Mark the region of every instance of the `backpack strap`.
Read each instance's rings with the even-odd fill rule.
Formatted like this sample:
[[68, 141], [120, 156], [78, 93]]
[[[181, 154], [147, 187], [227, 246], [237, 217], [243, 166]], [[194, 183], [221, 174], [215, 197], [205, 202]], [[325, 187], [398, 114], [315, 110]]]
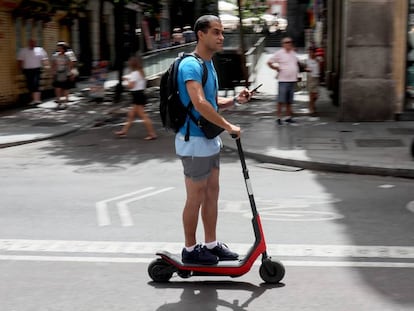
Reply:
[[[193, 53], [184, 54], [183, 57], [191, 56], [197, 59], [197, 61], [201, 64], [203, 69], [202, 80], [202, 85], [203, 89], [204, 87], [207, 82], [208, 74], [208, 70], [206, 65], [203, 59], [197, 54], [193, 52]], [[196, 124], [198, 124], [198, 120], [195, 117], [192, 112], [193, 107], [194, 107], [192, 102], [191, 103], [191, 100], [187, 106], [187, 113], [190, 119]], [[190, 121], [189, 123], [187, 119], [187, 125], [186, 130], [185, 141], [189, 141], [190, 133]]]

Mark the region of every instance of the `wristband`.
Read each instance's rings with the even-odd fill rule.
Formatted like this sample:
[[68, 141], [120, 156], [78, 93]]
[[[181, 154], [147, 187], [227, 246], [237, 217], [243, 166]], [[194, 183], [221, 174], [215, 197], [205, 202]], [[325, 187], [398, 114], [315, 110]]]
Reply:
[[237, 107], [237, 106], [241, 106], [240, 105], [237, 99], [238, 96], [234, 96], [233, 99], [233, 105]]

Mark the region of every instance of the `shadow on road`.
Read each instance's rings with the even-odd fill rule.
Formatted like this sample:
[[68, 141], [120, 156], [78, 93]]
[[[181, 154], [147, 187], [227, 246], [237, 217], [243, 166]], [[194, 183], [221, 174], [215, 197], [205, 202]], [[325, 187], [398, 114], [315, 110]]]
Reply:
[[[369, 261], [376, 261], [388, 263], [397, 262], [412, 262], [412, 257], [398, 258], [397, 251], [393, 251], [386, 246], [412, 247], [414, 243], [414, 217], [406, 208], [406, 197], [400, 198], [398, 193], [409, 193], [413, 183], [409, 180], [401, 179], [390, 180], [381, 177], [367, 176], [362, 176], [356, 180], [357, 175], [319, 174], [316, 180], [327, 192], [337, 199], [333, 204], [333, 209], [345, 217], [333, 220], [337, 226], [349, 240], [349, 245], [362, 246], [376, 246], [375, 254], [358, 254], [348, 260]], [[412, 293], [412, 286], [414, 279], [414, 272], [412, 268], [353, 268], [366, 283], [370, 289], [374, 290], [382, 299], [387, 300], [398, 306], [414, 306], [414, 297]], [[384, 184], [391, 186], [388, 188], [381, 188]], [[327, 233], [319, 229], [321, 236]], [[392, 187], [392, 183], [398, 183], [397, 187]], [[369, 259], [370, 255], [377, 256]]]
[[[97, 165], [108, 168], [119, 165], [133, 165], [142, 164], [148, 161], [155, 160], [163, 162], [177, 161], [178, 157], [176, 156], [174, 143], [175, 135], [172, 131], [166, 131], [162, 126], [158, 112], [154, 106], [148, 111], [153, 121], [154, 127], [158, 136], [158, 140], [146, 141], [143, 138], [147, 135], [143, 123], [137, 119], [130, 129], [127, 136], [122, 138], [117, 137], [114, 132], [120, 129], [125, 119], [124, 115], [120, 115], [107, 122], [91, 128], [82, 130], [70, 135], [52, 140], [49, 145], [44, 147], [43, 150], [56, 157], [66, 158], [67, 164], [73, 165], [84, 166]], [[222, 163], [237, 161], [237, 152], [224, 148], [222, 154]], [[181, 172], [181, 165], [177, 170]]]
[[[267, 290], [284, 287], [284, 283], [274, 284], [269, 284], [263, 283], [258, 286], [247, 282], [221, 281], [199, 281], [195, 282], [180, 282], [158, 283], [152, 282], [147, 283], [157, 289], [169, 289], [174, 288], [183, 289], [178, 302], [164, 304], [155, 310], [160, 311], [187, 311], [199, 309], [202, 310], [209, 311], [217, 310], [218, 307], [224, 307], [230, 310], [239, 311], [246, 310], [250, 303], [266, 292]], [[231, 302], [221, 297], [219, 297], [218, 290], [245, 291], [250, 292], [251, 296], [243, 302], [238, 299], [235, 299]]]

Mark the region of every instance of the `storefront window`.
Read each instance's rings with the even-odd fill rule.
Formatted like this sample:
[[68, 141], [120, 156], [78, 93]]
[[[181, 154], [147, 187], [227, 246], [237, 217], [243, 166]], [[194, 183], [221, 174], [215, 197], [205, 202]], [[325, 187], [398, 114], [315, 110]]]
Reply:
[[25, 42], [28, 42], [26, 41], [33, 37], [32, 22], [34, 22], [30, 19], [29, 19], [27, 20], [26, 21], [25, 27], [26, 33], [25, 39], [26, 38]]
[[406, 109], [410, 110], [414, 110], [414, 0], [409, 0], [408, 23], [407, 51], [407, 64], [406, 93]]
[[36, 32], [37, 42], [38, 46], [43, 46], [43, 22], [39, 20], [39, 21], [36, 22]]
[[15, 27], [16, 33], [16, 51], [19, 51], [23, 46], [24, 45], [22, 35], [22, 19], [23, 18], [19, 17], [17, 18], [16, 19]]
[[43, 46], [43, 22], [30, 19], [25, 19], [21, 17], [17, 17], [15, 23], [16, 45], [16, 51], [18, 51], [22, 48], [26, 46], [29, 39], [35, 39], [38, 46]]

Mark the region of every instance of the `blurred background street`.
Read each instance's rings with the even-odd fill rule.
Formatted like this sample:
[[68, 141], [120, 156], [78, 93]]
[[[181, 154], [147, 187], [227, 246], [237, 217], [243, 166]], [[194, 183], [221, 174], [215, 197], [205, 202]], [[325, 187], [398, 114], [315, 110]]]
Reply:
[[[9, 311], [66, 310], [299, 310], [337, 311], [364, 310], [408, 311], [414, 309], [414, 200], [412, 183], [414, 164], [410, 149], [414, 133], [414, 122], [412, 117], [410, 44], [413, 8], [394, 1], [276, 1], [108, 1], [62, 1], [8, 0], [0, 2], [0, 31], [2, 65], [0, 88], [0, 309]], [[287, 274], [279, 285], [264, 284], [259, 275], [259, 260], [249, 273], [237, 279], [222, 277], [196, 277], [185, 279], [175, 276], [166, 284], [153, 283], [146, 270], [160, 248], [178, 254], [183, 246], [181, 216], [185, 195], [181, 163], [174, 153], [174, 133], [163, 129], [159, 114], [159, 77], [179, 53], [192, 51], [195, 47], [192, 26], [197, 16], [207, 13], [219, 14], [225, 28], [225, 48], [214, 59], [220, 82], [220, 96], [234, 96], [241, 88], [262, 85], [249, 104], [223, 111], [223, 116], [242, 128], [242, 140], [257, 206], [262, 219], [269, 255], [285, 264]], [[295, 125], [276, 125], [277, 78], [266, 62], [280, 47], [280, 41], [285, 35], [294, 38], [300, 61], [306, 61], [310, 45], [318, 48], [324, 60], [315, 115], [311, 115], [308, 108], [309, 94], [305, 87], [306, 75], [301, 73], [294, 99]], [[75, 88], [71, 89], [66, 109], [59, 109], [53, 91], [50, 72], [45, 68], [42, 74], [42, 102], [33, 105], [21, 74], [16, 67], [16, 54], [32, 35], [51, 57], [58, 40], [66, 41], [75, 52], [79, 74]], [[235, 143], [227, 133], [223, 133], [218, 234], [233, 250], [245, 255], [253, 242], [249, 204]], [[154, 124], [159, 139], [146, 142], [143, 122], [136, 120], [127, 136], [120, 138], [113, 134], [123, 126], [130, 103], [129, 93], [121, 87], [120, 79], [127, 71], [124, 61], [131, 55], [141, 55], [148, 80], [146, 110]]]

